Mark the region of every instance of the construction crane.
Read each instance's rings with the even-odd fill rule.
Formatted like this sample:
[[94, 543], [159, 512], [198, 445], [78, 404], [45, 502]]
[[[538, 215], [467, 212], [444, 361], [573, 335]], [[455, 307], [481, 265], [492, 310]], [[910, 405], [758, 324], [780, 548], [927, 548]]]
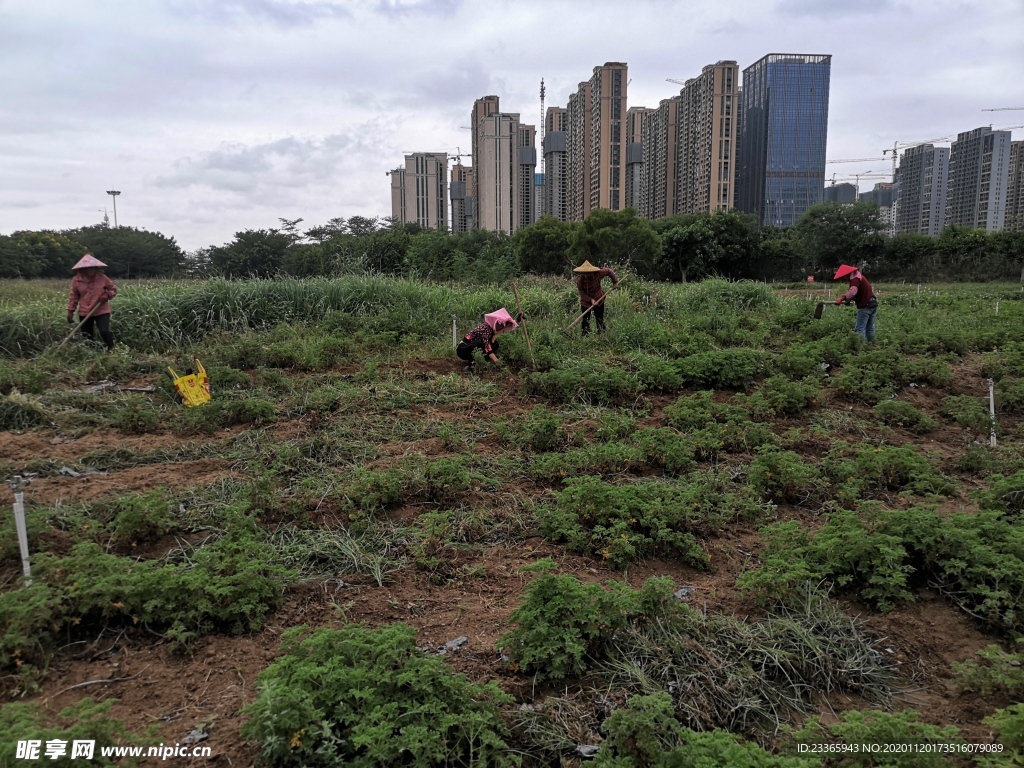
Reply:
[[685, 86], [687, 81], [676, 79], [670, 78], [666, 78], [666, 81], [669, 82], [680, 85], [681, 86]]
[[1007, 111], [1024, 111], [1024, 106], [1017, 107], [1012, 107], [998, 108], [986, 109], [980, 110], [984, 112]]
[[885, 157], [871, 157], [869, 158], [843, 159], [835, 160], [827, 160], [825, 164], [839, 164], [843, 163], [866, 162], [871, 162], [885, 160]]

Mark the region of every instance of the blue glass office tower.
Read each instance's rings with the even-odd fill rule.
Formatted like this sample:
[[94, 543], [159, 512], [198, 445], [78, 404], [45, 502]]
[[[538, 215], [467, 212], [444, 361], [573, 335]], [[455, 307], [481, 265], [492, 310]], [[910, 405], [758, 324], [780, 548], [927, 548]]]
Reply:
[[769, 54], [743, 71], [739, 141], [737, 157], [736, 209], [756, 215], [762, 226], [786, 227], [795, 224], [807, 208], [822, 201], [824, 186], [831, 55]]

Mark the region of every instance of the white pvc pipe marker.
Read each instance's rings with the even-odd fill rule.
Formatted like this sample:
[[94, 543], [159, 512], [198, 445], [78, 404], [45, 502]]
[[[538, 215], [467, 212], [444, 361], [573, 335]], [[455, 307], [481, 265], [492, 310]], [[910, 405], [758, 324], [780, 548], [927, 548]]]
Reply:
[[12, 486], [14, 493], [14, 502], [13, 509], [23, 568], [26, 586], [30, 586], [32, 582], [29, 554], [28, 538], [22, 487], [22, 480], [21, 476], [15, 476]]
[[453, 350], [457, 348], [458, 342], [457, 321], [457, 317], [454, 313], [452, 316], [452, 336]]
[[996, 432], [996, 422], [994, 402], [994, 384], [993, 379], [988, 378], [989, 394], [990, 418], [990, 447], [995, 448], [997, 443]]

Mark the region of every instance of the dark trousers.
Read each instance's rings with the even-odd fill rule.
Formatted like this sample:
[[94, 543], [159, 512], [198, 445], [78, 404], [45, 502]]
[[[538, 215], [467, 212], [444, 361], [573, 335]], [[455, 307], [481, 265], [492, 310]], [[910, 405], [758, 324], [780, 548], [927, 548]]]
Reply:
[[112, 349], [114, 345], [114, 341], [113, 336], [110, 330], [110, 314], [97, 315], [86, 319], [81, 329], [82, 333], [91, 340], [95, 340], [94, 329], [98, 330], [100, 336], [108, 349]]
[[583, 317], [581, 329], [583, 335], [587, 335], [590, 331], [590, 318], [592, 314], [596, 318], [597, 332], [604, 332], [606, 329], [604, 318], [604, 313], [605, 307], [603, 301], [602, 303], [588, 309], [581, 306], [581, 308], [585, 313]]
[[[472, 368], [474, 363], [474, 352], [478, 349], [482, 350], [482, 346], [469, 344], [463, 342], [456, 348], [456, 353], [459, 358], [467, 362], [467, 367]], [[491, 341], [492, 353], [497, 353], [498, 349], [498, 341]]]

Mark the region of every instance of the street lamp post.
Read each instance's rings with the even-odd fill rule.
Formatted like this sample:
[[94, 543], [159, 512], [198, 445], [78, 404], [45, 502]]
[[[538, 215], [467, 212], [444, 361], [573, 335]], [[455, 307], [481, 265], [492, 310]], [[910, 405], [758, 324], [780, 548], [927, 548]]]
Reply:
[[117, 216], [116, 207], [116, 196], [121, 195], [120, 191], [107, 190], [108, 195], [112, 196], [113, 202], [114, 219], [115, 223], [115, 228], [118, 228]]

